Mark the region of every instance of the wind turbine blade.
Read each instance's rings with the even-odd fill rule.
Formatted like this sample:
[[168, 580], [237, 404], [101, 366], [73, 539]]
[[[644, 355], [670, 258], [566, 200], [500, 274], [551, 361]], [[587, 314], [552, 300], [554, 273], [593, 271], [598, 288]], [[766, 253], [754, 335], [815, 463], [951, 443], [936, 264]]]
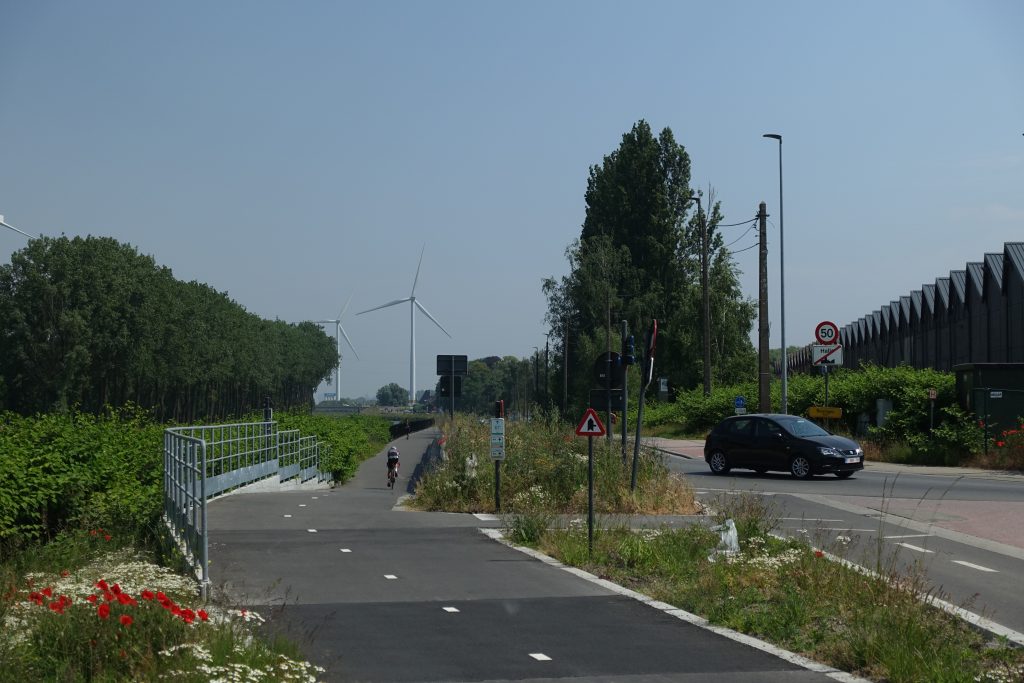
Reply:
[[349, 297], [338, 316], [338, 320], [342, 319], [351, 301], [353, 295], [351, 293]]
[[356, 315], [360, 315], [369, 312], [392, 306], [410, 301], [411, 298], [405, 298], [403, 299], [395, 300], [381, 305], [373, 308], [358, 312]]
[[451, 338], [451, 336], [439, 322], [420, 304], [418, 300], [414, 300], [415, 307], [417, 307], [448, 336]]
[[359, 356], [350, 339], [344, 329], [344, 328], [339, 325], [338, 328], [344, 338], [348, 344], [350, 348], [356, 356], [356, 358], [361, 360]]
[[417, 270], [415, 276], [411, 294], [410, 297], [414, 296], [415, 290], [417, 283], [423, 256], [425, 249], [425, 243], [421, 250], [421, 255], [418, 263]]

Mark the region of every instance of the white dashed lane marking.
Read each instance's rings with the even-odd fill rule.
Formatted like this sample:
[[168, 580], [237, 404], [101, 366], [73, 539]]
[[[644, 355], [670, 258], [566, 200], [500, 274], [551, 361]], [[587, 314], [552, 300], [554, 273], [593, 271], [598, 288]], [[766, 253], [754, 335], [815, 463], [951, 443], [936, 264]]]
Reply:
[[930, 554], [934, 554], [934, 551], [926, 549], [921, 547], [906, 543], [901, 542], [897, 544], [897, 545], [919, 552]]
[[304, 504], [299, 504], [299, 507], [305, 507], [308, 505]]
[[907, 538], [920, 538], [929, 537], [931, 534], [910, 534], [908, 535], [891, 535], [883, 536], [883, 538], [887, 540]]
[[977, 570], [985, 572], [996, 573], [1000, 573], [996, 570], [972, 563], [967, 561], [953, 560], [953, 564], [954, 563]]
[[384, 575], [384, 578], [390, 580], [396, 580], [398, 577], [396, 575], [388, 574], [389, 575]]
[[290, 518], [293, 516], [290, 514], [283, 514], [284, 518]]
[[528, 655], [538, 661], [551, 661], [551, 657], [548, 656], [542, 653], [531, 653]]
[[352, 552], [351, 549], [347, 548], [342, 548], [339, 550], [343, 553], [350, 553]]
[[457, 612], [461, 611], [454, 607], [443, 607], [443, 610], [449, 613], [459, 613]]
[[306, 530], [310, 533], [317, 533], [317, 530], [315, 529], [308, 529]]

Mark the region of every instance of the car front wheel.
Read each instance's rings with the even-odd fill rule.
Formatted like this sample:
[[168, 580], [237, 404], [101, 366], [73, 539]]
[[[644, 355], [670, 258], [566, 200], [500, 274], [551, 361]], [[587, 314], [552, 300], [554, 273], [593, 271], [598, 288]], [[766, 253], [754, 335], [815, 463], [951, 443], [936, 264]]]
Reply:
[[790, 463], [790, 469], [793, 477], [804, 480], [811, 478], [812, 474], [811, 464], [808, 458], [802, 455], [798, 455], [793, 457]]
[[712, 472], [717, 475], [723, 475], [728, 473], [731, 468], [724, 453], [720, 451], [716, 451], [711, 454], [708, 462]]

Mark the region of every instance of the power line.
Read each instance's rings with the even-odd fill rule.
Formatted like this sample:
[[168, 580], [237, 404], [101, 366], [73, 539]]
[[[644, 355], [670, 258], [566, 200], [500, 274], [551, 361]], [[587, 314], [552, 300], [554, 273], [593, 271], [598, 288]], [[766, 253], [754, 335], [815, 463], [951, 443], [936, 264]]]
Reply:
[[749, 223], [754, 223], [757, 219], [756, 215], [755, 217], [742, 222], [730, 224], [716, 224], [712, 227], [733, 227], [745, 225]]
[[756, 224], [752, 224], [746, 231], [737, 238], [731, 242], [723, 246], [727, 248], [731, 246], [745, 237], [752, 230], [756, 227]]
[[743, 249], [733, 251], [729, 251], [730, 255], [734, 255], [755, 248], [759, 246], [759, 243], [756, 243], [752, 245]]

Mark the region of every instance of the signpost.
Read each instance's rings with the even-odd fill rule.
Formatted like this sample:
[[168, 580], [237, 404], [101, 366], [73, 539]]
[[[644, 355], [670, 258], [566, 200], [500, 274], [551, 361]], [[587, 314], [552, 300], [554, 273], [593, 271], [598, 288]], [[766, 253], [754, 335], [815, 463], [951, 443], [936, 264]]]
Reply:
[[504, 412], [504, 402], [499, 400], [496, 404], [496, 411], [498, 416], [491, 419], [490, 442], [490, 456], [494, 462], [495, 466], [495, 510], [500, 513], [500, 467], [501, 463], [505, 458], [505, 421], [503, 416]]
[[593, 544], [593, 529], [594, 523], [593, 504], [594, 482], [593, 451], [593, 437], [606, 435], [605, 428], [594, 409], [588, 407], [574, 432], [578, 435], [588, 437], [588, 554], [592, 554]]
[[930, 433], [934, 428], [934, 414], [935, 404], [937, 397], [937, 390], [934, 388], [928, 388], [928, 396], [930, 405], [929, 408], [929, 427]]
[[736, 396], [734, 403], [734, 413], [738, 415], [747, 414], [745, 397], [741, 396]]
[[468, 357], [464, 355], [438, 354], [436, 357], [437, 373], [442, 379], [442, 393], [446, 387], [451, 396], [450, 415], [454, 418], [455, 397], [461, 396], [461, 378], [468, 374]]
[[631, 491], [636, 489], [638, 470], [638, 462], [645, 403], [645, 394], [653, 380], [654, 360], [657, 339], [658, 323], [657, 319], [652, 319], [652, 323], [645, 336], [645, 343], [644, 347], [642, 387], [639, 392], [639, 401], [631, 475]]
[[815, 338], [819, 343], [812, 346], [812, 365], [821, 367], [825, 378], [825, 393], [824, 398], [825, 406], [821, 407], [813, 406], [809, 408], [808, 413], [811, 417], [833, 419], [841, 417], [841, 408], [828, 408], [829, 384], [829, 368], [843, 365], [842, 347], [839, 343], [839, 330], [835, 323], [830, 321], [822, 321], [815, 327]]

